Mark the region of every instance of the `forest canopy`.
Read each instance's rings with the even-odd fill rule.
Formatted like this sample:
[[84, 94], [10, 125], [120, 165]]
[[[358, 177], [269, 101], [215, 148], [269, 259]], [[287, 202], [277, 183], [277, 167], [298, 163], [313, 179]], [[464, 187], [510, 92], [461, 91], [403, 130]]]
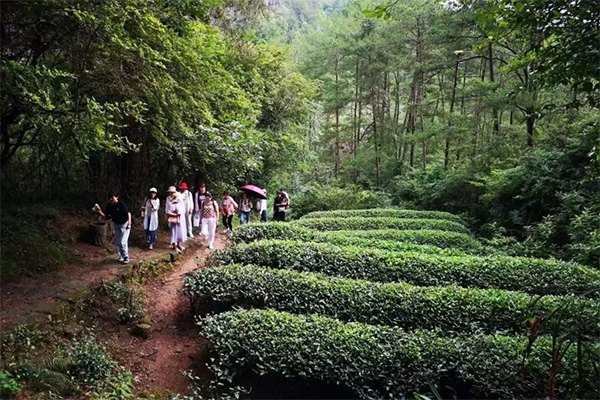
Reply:
[[[600, 215], [599, 34], [600, 11], [593, 0], [560, 1], [548, 0], [382, 1], [370, 0], [166, 1], [162, 0], [88, 1], [49, 0], [32, 2], [3, 2], [1, 13], [2, 57], [1, 167], [3, 203], [74, 199], [103, 201], [108, 190], [119, 190], [129, 202], [139, 202], [150, 185], [161, 189], [186, 179], [193, 187], [202, 181], [219, 190], [250, 182], [272, 189], [284, 186], [297, 198], [295, 216], [344, 204], [360, 207], [387, 205], [444, 210], [461, 214], [477, 233], [520, 254], [556, 256], [596, 264], [600, 255]], [[522, 243], [513, 247], [506, 234]]]
[[21, 195], [56, 197], [69, 193], [92, 194], [103, 199], [107, 190], [119, 189], [131, 200], [159, 182], [164, 186], [183, 178], [231, 184], [246, 179], [267, 180], [275, 164], [284, 167], [290, 154], [302, 153], [304, 145], [299, 139], [308, 114], [309, 100], [314, 91], [310, 82], [292, 68], [284, 51], [266, 43], [252, 43], [245, 38], [239, 26], [251, 23], [262, 8], [249, 2], [151, 1], [70, 1], [50, 0], [37, 2], [9, 2], [2, 5], [2, 185], [7, 198], [16, 188]]

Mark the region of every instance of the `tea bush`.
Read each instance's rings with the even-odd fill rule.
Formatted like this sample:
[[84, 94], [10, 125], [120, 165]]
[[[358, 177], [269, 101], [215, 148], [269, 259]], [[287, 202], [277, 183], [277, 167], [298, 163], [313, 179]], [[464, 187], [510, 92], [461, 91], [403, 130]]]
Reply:
[[[216, 364], [217, 374], [225, 381], [234, 380], [237, 373], [250, 370], [258, 374], [275, 374], [286, 377], [304, 377], [344, 385], [354, 390], [362, 398], [404, 398], [433, 387], [440, 389], [448, 386], [463, 393], [466, 388], [473, 397], [545, 397], [548, 380], [548, 370], [552, 365], [551, 339], [541, 338], [536, 341], [528, 357], [523, 356], [529, 340], [524, 336], [478, 335], [445, 337], [433, 332], [420, 331], [408, 333], [396, 328], [356, 323], [344, 323], [338, 320], [312, 315], [294, 315], [275, 311], [251, 310], [224, 313], [205, 319], [202, 329], [203, 335], [210, 340], [217, 358]], [[558, 369], [555, 379], [557, 397], [572, 397], [593, 398], [597, 393], [597, 377], [592, 368], [585, 363], [579, 366], [582, 375], [578, 376], [575, 347], [565, 350], [562, 367]]]
[[[385, 282], [395, 282], [404, 281], [421, 286], [436, 286], [455, 285], [478, 288], [492, 288], [523, 291], [528, 293], [544, 295], [549, 294], [579, 294], [600, 288], [600, 271], [587, 267], [560, 261], [502, 256], [464, 256], [454, 257], [412, 252], [394, 252], [350, 246], [336, 246], [323, 243], [313, 243], [286, 241], [262, 241], [238, 246], [215, 253], [215, 263], [221, 265], [232, 263], [253, 264], [266, 267], [323, 273], [351, 278]], [[600, 293], [596, 291], [589, 296], [599, 297]]]
[[453, 214], [447, 212], [439, 211], [411, 210], [401, 209], [396, 209], [374, 208], [375, 209], [355, 210], [344, 210], [318, 211], [312, 212], [302, 217], [301, 219], [319, 218], [348, 218], [363, 217], [367, 218], [378, 217], [396, 218], [417, 219], [423, 219], [446, 220], [453, 221], [459, 223], [464, 224], [461, 218]]
[[292, 224], [320, 231], [359, 230], [393, 229], [398, 230], [434, 230], [469, 233], [465, 226], [457, 222], [445, 220], [423, 219], [408, 219], [402, 218], [380, 217], [365, 218], [363, 217], [353, 217], [349, 218], [310, 218], [293, 221]]
[[199, 302], [228, 307], [235, 306], [269, 308], [301, 314], [314, 313], [343, 320], [403, 327], [410, 330], [418, 328], [427, 329], [439, 328], [445, 331], [495, 333], [499, 331], [526, 334], [528, 327], [526, 321], [536, 317], [548, 316], [561, 306], [566, 317], [561, 322], [567, 326], [575, 324], [580, 334], [600, 338], [600, 302], [591, 300], [574, 300], [563, 297], [545, 297], [538, 299], [523, 293], [491, 289], [467, 289], [456, 287], [421, 287], [403, 283], [384, 283], [347, 279], [319, 274], [263, 268], [254, 266], [231, 265], [222, 267], [201, 269], [186, 279], [183, 292], [194, 303]]
[[[377, 230], [347, 230], [320, 232], [287, 223], [269, 223], [267, 224], [252, 224], [244, 225], [232, 233], [231, 239], [235, 243], [247, 243], [264, 239], [299, 240], [326, 242], [335, 241], [342, 242], [356, 238], [368, 240], [383, 240], [409, 244], [433, 246], [444, 248], [454, 248], [476, 253], [487, 251], [477, 240], [467, 234], [454, 232], [434, 230], [395, 230], [391, 229]], [[371, 247], [367, 242], [366, 247]]]

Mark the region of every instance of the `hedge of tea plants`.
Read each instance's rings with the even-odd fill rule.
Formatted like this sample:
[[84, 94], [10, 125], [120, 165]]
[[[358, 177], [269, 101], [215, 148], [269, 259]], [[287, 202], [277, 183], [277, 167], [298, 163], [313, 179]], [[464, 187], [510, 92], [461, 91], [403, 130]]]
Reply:
[[[276, 222], [267, 224], [249, 224], [241, 226], [233, 232], [231, 239], [233, 243], [247, 243], [267, 239], [303, 240], [308, 241], [339, 243], [349, 242], [355, 238], [361, 238], [367, 240], [383, 240], [393, 242], [399, 245], [417, 245], [432, 246], [474, 253], [485, 253], [486, 250], [479, 241], [464, 233], [434, 230], [396, 230], [392, 229], [376, 230], [347, 230], [320, 232], [315, 230], [301, 227], [293, 224]], [[366, 247], [372, 247], [366, 240]]]
[[549, 315], [563, 304], [564, 324], [576, 324], [580, 335], [600, 338], [600, 301], [566, 299], [562, 297], [547, 296], [540, 299], [523, 293], [494, 289], [467, 289], [459, 287], [424, 287], [403, 283], [385, 283], [348, 279], [320, 274], [274, 269], [254, 266], [229, 265], [199, 270], [186, 280], [183, 292], [195, 304], [209, 304], [217, 310], [238, 306], [258, 308], [269, 308], [300, 314], [314, 313], [343, 320], [401, 327], [407, 329], [440, 329], [444, 331], [494, 333], [500, 332], [526, 334], [529, 327], [527, 321], [539, 316]]
[[408, 219], [402, 218], [380, 217], [364, 218], [366, 217], [351, 217], [347, 218], [315, 218], [295, 220], [292, 224], [320, 231], [359, 230], [393, 229], [400, 230], [437, 230], [464, 233], [468, 233], [467, 228], [460, 223], [446, 220], [430, 219]]
[[363, 217], [367, 218], [376, 217], [389, 217], [396, 218], [419, 219], [425, 219], [448, 220], [464, 224], [461, 218], [453, 214], [447, 212], [435, 211], [411, 210], [399, 209], [392, 209], [378, 208], [377, 209], [349, 210], [316, 211], [305, 215], [299, 219], [322, 218], [346, 218]]
[[[252, 264], [272, 268], [325, 273], [323, 274], [383, 282], [398, 282], [403, 281], [422, 286], [434, 286], [457, 285], [468, 288], [492, 288], [522, 291], [528, 293], [541, 295], [582, 294], [600, 287], [600, 271], [585, 266], [554, 260], [501, 256], [461, 256], [455, 257], [413, 252], [395, 252], [351, 246], [338, 246], [322, 243], [291, 241], [260, 241], [252, 243], [239, 245], [215, 254], [215, 264], [222, 265], [233, 263]], [[592, 292], [591, 296], [600, 297], [600, 292]]]
[[[338, 320], [315, 315], [296, 315], [268, 310], [246, 310], [223, 313], [207, 318], [202, 329], [203, 335], [211, 341], [217, 361], [217, 374], [233, 380], [236, 372], [246, 367], [259, 375], [274, 373], [286, 377], [305, 377], [343, 385], [354, 390], [362, 398], [403, 398], [413, 393], [426, 391], [430, 386], [443, 387], [450, 382], [467, 388], [474, 397], [529, 398], [545, 393], [548, 382], [548, 367], [552, 365], [552, 347], [550, 339], [541, 338], [536, 341], [528, 357], [523, 357], [529, 340], [522, 336], [485, 335], [447, 336], [440, 332], [422, 331], [406, 332], [398, 328], [356, 323], [345, 323]], [[554, 380], [557, 398], [571, 397], [596, 398], [597, 377], [587, 362], [577, 367], [575, 347], [564, 350], [561, 368], [557, 372]]]
[[[594, 398], [600, 391], [596, 368], [600, 331], [600, 270], [551, 259], [538, 259], [503, 256], [473, 238], [458, 217], [443, 213], [377, 209], [314, 213], [291, 223], [252, 224], [240, 227], [232, 236], [232, 248], [213, 254], [211, 267], [187, 277], [184, 292], [200, 312], [217, 313], [204, 319], [203, 334], [212, 342], [212, 368], [219, 383], [215, 386], [236, 390], [243, 382], [254, 385], [248, 373], [281, 378], [283, 387], [300, 379], [328, 384], [346, 394], [349, 389], [362, 398], [415, 398], [417, 393], [433, 396], [480, 398]], [[251, 310], [230, 312], [241, 307]]]

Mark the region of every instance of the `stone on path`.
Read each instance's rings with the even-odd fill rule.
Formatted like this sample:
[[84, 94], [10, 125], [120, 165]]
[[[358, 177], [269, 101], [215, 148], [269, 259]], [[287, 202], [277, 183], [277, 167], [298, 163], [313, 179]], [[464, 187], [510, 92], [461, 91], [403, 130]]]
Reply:
[[148, 339], [150, 337], [151, 325], [147, 324], [137, 324], [131, 328], [131, 334], [135, 336], [140, 337], [144, 339]]

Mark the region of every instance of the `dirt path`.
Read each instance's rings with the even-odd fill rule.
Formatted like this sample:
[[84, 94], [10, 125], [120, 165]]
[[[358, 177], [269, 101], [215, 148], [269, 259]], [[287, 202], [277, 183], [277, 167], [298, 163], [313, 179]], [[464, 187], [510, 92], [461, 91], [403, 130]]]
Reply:
[[[140, 390], [166, 390], [178, 393], [185, 393], [189, 385], [189, 381], [181, 372], [191, 369], [197, 370], [204, 368], [205, 360], [199, 347], [200, 341], [198, 329], [190, 312], [189, 302], [179, 294], [185, 276], [197, 268], [198, 259], [203, 259], [210, 250], [202, 249], [174, 270], [167, 274], [161, 282], [157, 282], [146, 287], [148, 302], [147, 314], [152, 322], [150, 338], [144, 340], [130, 335], [122, 331], [117, 333], [110, 339], [121, 362], [132, 371], [138, 382], [135, 386]], [[225, 247], [224, 241], [218, 235], [215, 242], [215, 249], [221, 249]]]
[[[191, 314], [188, 301], [179, 295], [185, 276], [198, 267], [198, 260], [203, 260], [210, 251], [203, 245], [197, 236], [186, 243], [186, 249], [172, 270], [157, 281], [145, 285], [147, 300], [147, 315], [152, 322], [149, 339], [142, 339], [131, 335], [127, 327], [99, 321], [96, 331], [97, 338], [109, 345], [111, 351], [125, 367], [129, 368], [135, 376], [136, 388], [141, 391], [152, 390], [186, 393], [190, 382], [181, 372], [190, 369], [203, 371], [206, 361], [199, 347], [198, 329]], [[74, 240], [69, 246], [73, 259], [71, 263], [58, 271], [23, 278], [15, 282], [0, 282], [0, 328], [4, 329], [16, 323], [47, 320], [49, 315], [54, 313], [59, 302], [71, 299], [78, 290], [88, 289], [100, 280], [113, 279], [123, 273], [124, 267], [116, 262], [116, 255], [114, 251], [80, 242]], [[130, 257], [133, 262], [160, 257], [171, 253], [166, 234], [159, 235], [154, 251], [146, 250], [142, 232], [131, 232], [134, 240], [130, 240]], [[215, 242], [215, 249], [223, 249], [227, 240], [218, 232]]]
[[[4, 328], [20, 322], [43, 319], [53, 312], [58, 302], [68, 300], [79, 290], [86, 289], [96, 281], [111, 279], [123, 272], [124, 267], [116, 261], [117, 257], [112, 245], [110, 248], [98, 247], [82, 242], [75, 241], [69, 245], [72, 261], [66, 266], [57, 271], [40, 274], [30, 277], [25, 277], [14, 282], [0, 282], [0, 327]], [[129, 249], [130, 257], [133, 263], [143, 260], [159, 257], [168, 254], [172, 251], [168, 243], [168, 234], [161, 232], [159, 236], [154, 250], [148, 250], [143, 242], [143, 233], [139, 227], [132, 232]], [[200, 241], [198, 237], [187, 242], [189, 249], [184, 252], [185, 257], [200, 246]]]

